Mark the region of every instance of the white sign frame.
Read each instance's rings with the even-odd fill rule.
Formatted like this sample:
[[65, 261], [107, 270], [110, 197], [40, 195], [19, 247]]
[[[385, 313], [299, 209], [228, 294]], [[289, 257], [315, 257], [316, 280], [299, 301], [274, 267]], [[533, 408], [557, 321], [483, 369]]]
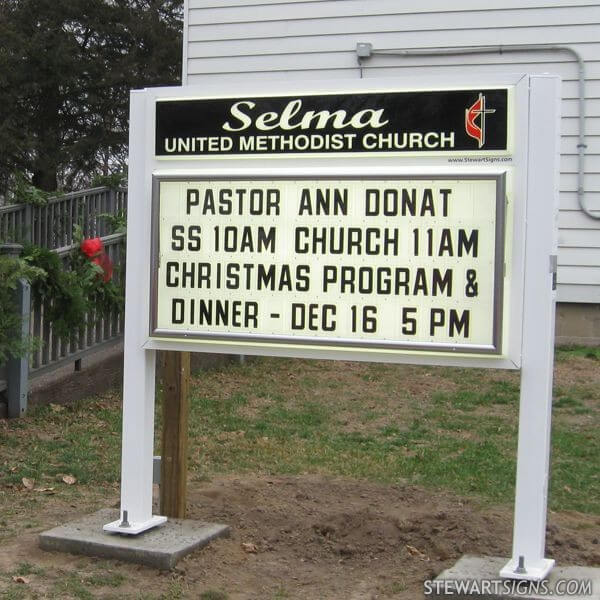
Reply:
[[[456, 169], [445, 166], [429, 167], [382, 167], [369, 165], [361, 167], [361, 173], [367, 177], [384, 178], [388, 176], [410, 177], [416, 175], [426, 177], [475, 177], [479, 176], [500, 177], [507, 176], [511, 181], [505, 186], [513, 191], [508, 195], [504, 215], [506, 238], [504, 242], [505, 258], [505, 268], [510, 267], [512, 276], [505, 280], [502, 303], [505, 308], [502, 320], [502, 352], [497, 354], [482, 350], [479, 354], [462, 352], [458, 346], [450, 352], [407, 349], [386, 350], [381, 348], [301, 344], [287, 344], [283, 341], [273, 343], [239, 340], [203, 340], [201, 346], [193, 339], [150, 336], [147, 319], [145, 325], [143, 348], [151, 350], [197, 351], [208, 352], [253, 355], [422, 364], [446, 366], [519, 369], [521, 360], [521, 338], [520, 333], [523, 298], [524, 259], [523, 234], [520, 230], [525, 219], [524, 206], [512, 201], [512, 196], [518, 194], [517, 187], [521, 178], [516, 171], [508, 172], [506, 168], [490, 167]], [[333, 174], [337, 177], [350, 179], [356, 174], [357, 168], [338, 164], [328, 168], [320, 166], [300, 168], [274, 165], [270, 170], [241, 168], [204, 169], [198, 173], [200, 177], [213, 176], [218, 179], [237, 178], [245, 179], [252, 178], [325, 178]], [[151, 172], [150, 181], [173, 177], [180, 179], [194, 178], [194, 171], [186, 170], [166, 171], [162, 168]], [[152, 282], [148, 280], [145, 319], [152, 313]], [[150, 235], [146, 244], [152, 244]], [[151, 184], [149, 194], [153, 196]], [[152, 259], [146, 255], [144, 261]]]
[[[510, 286], [505, 287], [504, 349], [501, 356], [466, 356], [458, 354], [371, 351], [361, 352], [284, 345], [260, 347], [245, 343], [203, 342], [203, 351], [444, 365], [513, 369], [521, 369], [521, 393], [513, 549], [512, 558], [500, 574], [505, 577], [533, 580], [545, 578], [555, 562], [544, 557], [549, 460], [554, 327], [556, 242], [558, 203], [558, 142], [560, 102], [558, 77], [523, 74], [476, 78], [462, 88], [513, 86], [513, 161], [499, 163], [512, 165], [511, 195], [508, 199], [506, 252], [511, 273]], [[299, 176], [352, 175], [360, 165], [361, 171], [377, 176], [392, 171], [409, 175], [417, 171], [456, 174], [457, 165], [449, 166], [447, 156], [328, 157], [324, 168], [322, 158], [299, 157], [207, 159], [203, 161], [181, 159], [157, 160], [154, 156], [155, 103], [157, 98], [206, 96], [235, 97], [258, 92], [255, 87], [236, 84], [228, 86], [193, 88], [155, 88], [131, 93], [131, 103], [126, 298], [121, 505], [121, 519], [105, 525], [104, 530], [134, 535], [165, 522], [166, 518], [152, 515], [152, 479], [156, 350], [198, 351], [197, 343], [148, 337], [150, 307], [150, 270], [152, 176], [188, 177], [208, 173], [226, 176], [234, 171], [242, 177]], [[260, 95], [324, 91], [331, 90], [332, 82], [260, 82]], [[338, 91], [402, 89], [396, 80], [369, 80], [335, 81]], [[461, 173], [499, 173], [507, 170], [488, 157], [458, 165]], [[457, 89], [456, 81], [424, 78], [411, 79], [411, 89]], [[517, 568], [521, 558], [525, 569]]]
[[[452, 179], [466, 182], [483, 180], [495, 183], [496, 193], [494, 212], [494, 276], [492, 280], [494, 305], [491, 311], [492, 327], [490, 344], [418, 342], [404, 341], [371, 341], [367, 339], [344, 339], [332, 334], [320, 337], [308, 333], [303, 335], [268, 335], [260, 331], [249, 333], [221, 333], [209, 331], [205, 334], [192, 329], [178, 331], [158, 328], [157, 321], [159, 294], [159, 268], [161, 253], [159, 246], [160, 232], [160, 186], [163, 182], [200, 184], [205, 181], [216, 181], [231, 184], [244, 179], [235, 171], [220, 172], [218, 178], [206, 173], [189, 178], [177, 176], [155, 176], [153, 181], [152, 224], [152, 264], [150, 338], [160, 340], [177, 340], [191, 343], [195, 341], [213, 342], [218, 341], [226, 343], [230, 352], [243, 353], [248, 351], [248, 347], [256, 346], [255, 351], [260, 354], [267, 348], [278, 349], [282, 344], [285, 348], [279, 355], [295, 356], [294, 346], [323, 351], [341, 349], [346, 352], [360, 354], [378, 349], [386, 351], [388, 356], [393, 359], [393, 351], [413, 352], [424, 351], [431, 355], [449, 352], [456, 356], [492, 355], [503, 355], [501, 346], [503, 335], [503, 318], [505, 266], [504, 242], [505, 238], [506, 173], [501, 171], [474, 174], [454, 171]], [[375, 178], [370, 173], [346, 177], [343, 181], [351, 184], [353, 180], [397, 182], [407, 181], [449, 181], [448, 174], [421, 173], [413, 169], [410, 176], [399, 174], [397, 168]], [[305, 181], [310, 182], [316, 181], [293, 173], [287, 176], [268, 177], [271, 182]], [[335, 181], [341, 178], [329, 171], [327, 177], [319, 178], [319, 182]], [[206, 218], [205, 229], [210, 229], [210, 218]], [[239, 223], [231, 216], [229, 224]], [[190, 218], [190, 223], [198, 224], [196, 220]], [[209, 260], [210, 256], [202, 255], [204, 260]], [[255, 174], [253, 180], [261, 180]]]

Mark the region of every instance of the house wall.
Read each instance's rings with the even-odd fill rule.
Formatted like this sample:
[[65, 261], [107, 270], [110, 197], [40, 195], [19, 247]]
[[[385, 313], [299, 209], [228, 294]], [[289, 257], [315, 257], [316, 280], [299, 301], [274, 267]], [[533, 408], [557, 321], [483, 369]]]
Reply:
[[562, 77], [561, 173], [560, 184], [558, 300], [565, 303], [600, 303], [600, 220], [594, 220], [582, 212], [577, 200], [578, 66], [571, 53], [554, 51], [419, 57], [372, 56], [359, 68], [355, 50], [357, 42], [370, 42], [375, 51], [519, 44], [548, 44], [569, 46], [581, 54], [585, 61], [586, 130], [585, 193], [586, 205], [600, 217], [600, 8], [596, 0], [490, 0], [486, 3], [474, 0], [423, 0], [418, 3], [383, 0], [188, 0], [186, 4], [186, 32], [184, 46], [184, 85], [226, 81], [286, 80], [386, 77], [396, 78], [400, 83], [410, 83], [411, 77], [426, 68], [428, 74], [453, 74], [462, 79], [477, 73], [551, 72]]

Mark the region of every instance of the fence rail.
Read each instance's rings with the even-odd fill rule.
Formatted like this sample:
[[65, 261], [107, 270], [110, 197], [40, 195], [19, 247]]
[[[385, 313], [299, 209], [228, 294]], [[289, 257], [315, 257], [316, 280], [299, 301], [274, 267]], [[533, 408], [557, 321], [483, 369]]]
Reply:
[[81, 225], [85, 237], [102, 237], [111, 234], [110, 220], [102, 216], [124, 214], [127, 202], [127, 190], [122, 188], [118, 189], [100, 187], [51, 198], [43, 205], [15, 204], [0, 207], [0, 242], [31, 243], [51, 249], [65, 248], [73, 245], [73, 233], [75, 225]]
[[[76, 225], [81, 226], [84, 237], [101, 237], [105, 250], [115, 267], [113, 276], [117, 281], [124, 276], [125, 258], [123, 241], [125, 237], [124, 233], [111, 234], [111, 222], [104, 215], [118, 216], [125, 214], [127, 205], [127, 190], [101, 187], [68, 194], [49, 199], [46, 205], [36, 206], [21, 204], [0, 206], [0, 242], [32, 243], [55, 251], [63, 261], [65, 268], [69, 268], [69, 255], [75, 247], [73, 233]], [[32, 299], [29, 308], [30, 320], [30, 335], [41, 339], [41, 346], [29, 358], [29, 377], [32, 378], [77, 360], [85, 355], [101, 349], [119, 340], [123, 332], [123, 314], [100, 315], [93, 312], [87, 314], [80, 332], [68, 340], [62, 339], [53, 332], [51, 324], [46, 317], [49, 307], [46, 303]], [[0, 365], [0, 392], [6, 391], [10, 396], [12, 383], [7, 365]]]

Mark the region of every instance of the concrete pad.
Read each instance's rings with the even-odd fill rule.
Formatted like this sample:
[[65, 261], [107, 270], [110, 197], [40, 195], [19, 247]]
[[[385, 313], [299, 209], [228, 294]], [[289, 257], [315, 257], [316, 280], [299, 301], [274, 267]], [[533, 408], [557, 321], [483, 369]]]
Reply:
[[588, 567], [554, 567], [547, 579], [539, 582], [530, 582], [522, 580], [503, 579], [499, 577], [499, 570], [507, 564], [508, 558], [492, 557], [480, 557], [465, 555], [452, 567], [444, 571], [433, 581], [426, 581], [424, 585], [425, 597], [433, 599], [444, 599], [450, 597], [454, 600], [467, 599], [503, 600], [516, 599], [522, 600], [555, 599], [567, 597], [571, 600], [590, 600], [600, 598], [600, 569]]
[[103, 531], [103, 525], [119, 518], [119, 510], [103, 509], [81, 519], [39, 534], [39, 544], [43, 550], [73, 553], [132, 562], [166, 570], [173, 568], [179, 559], [196, 549], [205, 545], [215, 538], [228, 536], [231, 530], [227, 525], [182, 519], [170, 519], [162, 525], [135, 536], [128, 536]]

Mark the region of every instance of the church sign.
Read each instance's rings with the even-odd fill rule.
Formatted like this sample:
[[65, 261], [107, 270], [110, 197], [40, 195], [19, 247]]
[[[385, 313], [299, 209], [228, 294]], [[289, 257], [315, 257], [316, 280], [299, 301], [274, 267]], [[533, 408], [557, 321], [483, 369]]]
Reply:
[[548, 485], [556, 267], [557, 164], [560, 103], [559, 81], [554, 76], [522, 74], [473, 78], [462, 83], [432, 75], [418, 85], [392, 79], [347, 81], [231, 83], [211, 87], [155, 88], [132, 92], [131, 109], [123, 407], [123, 451], [120, 519], [103, 526], [108, 531], [134, 535], [163, 523], [166, 517], [151, 514], [156, 351], [187, 351], [521, 370], [521, 390], [513, 555], [501, 572], [502, 577], [542, 580], [555, 563], [544, 556], [546, 501]]
[[440, 152], [447, 153], [493, 152], [506, 154], [509, 150], [509, 88], [432, 91], [381, 92], [344, 94], [307, 94], [288, 96], [249, 96], [230, 98], [202, 98], [158, 100], [156, 107], [155, 152], [157, 157], [193, 157], [310, 154], [396, 154]]

